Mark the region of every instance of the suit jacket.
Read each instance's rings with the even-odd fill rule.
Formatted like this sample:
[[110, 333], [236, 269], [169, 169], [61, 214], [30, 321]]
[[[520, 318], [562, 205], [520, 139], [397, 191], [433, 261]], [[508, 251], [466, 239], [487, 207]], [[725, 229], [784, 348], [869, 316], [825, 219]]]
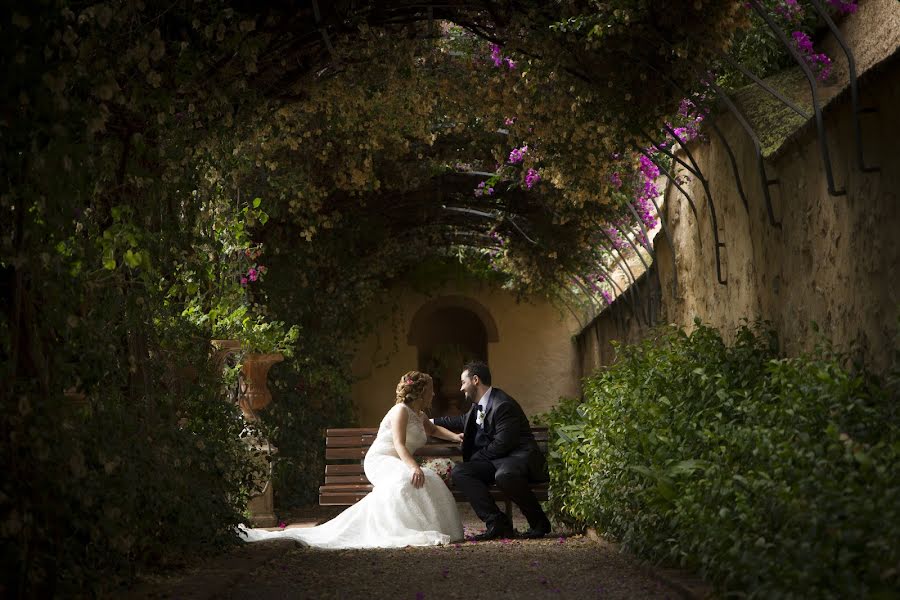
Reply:
[[456, 432], [464, 432], [462, 451], [464, 461], [483, 460], [491, 461], [498, 469], [503, 463], [514, 462], [519, 469], [525, 470], [532, 481], [543, 481], [547, 480], [546, 460], [534, 438], [527, 417], [518, 403], [501, 389], [493, 387], [488, 401], [482, 430], [490, 443], [476, 451], [474, 447], [478, 426], [476, 422], [478, 404], [473, 404], [466, 414], [454, 417], [439, 417], [434, 419], [434, 423]]

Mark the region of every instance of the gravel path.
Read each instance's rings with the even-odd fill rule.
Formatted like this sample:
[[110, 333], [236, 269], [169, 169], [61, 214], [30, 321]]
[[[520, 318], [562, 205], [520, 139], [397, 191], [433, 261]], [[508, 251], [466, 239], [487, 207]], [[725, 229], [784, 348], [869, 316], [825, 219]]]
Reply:
[[[676, 573], [651, 569], [603, 540], [556, 529], [550, 536], [540, 540], [505, 540], [485, 542], [465, 542], [444, 547], [367, 550], [325, 551], [310, 549], [288, 540], [248, 544], [179, 573], [139, 584], [128, 596], [135, 599], [260, 599], [295, 598], [326, 599], [385, 598], [413, 600], [539, 598], [670, 599], [703, 597], [709, 592], [697, 583]], [[326, 509], [296, 513], [288, 520], [293, 523], [325, 520], [336, 511]], [[458, 505], [468, 534], [480, 532], [484, 527], [468, 506]], [[516, 519], [514, 524], [520, 531], [527, 528], [525, 521]]]

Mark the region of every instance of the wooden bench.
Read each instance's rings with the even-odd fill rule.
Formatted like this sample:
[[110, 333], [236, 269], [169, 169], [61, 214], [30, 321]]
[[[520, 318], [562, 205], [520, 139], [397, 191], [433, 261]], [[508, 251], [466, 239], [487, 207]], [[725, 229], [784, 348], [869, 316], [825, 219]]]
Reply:
[[[365, 455], [377, 435], [377, 428], [332, 428], [326, 430], [326, 462], [324, 483], [319, 489], [319, 505], [352, 505], [362, 499], [374, 488], [364, 474], [363, 461]], [[427, 443], [414, 454], [418, 458], [446, 457], [456, 461], [462, 461], [460, 444], [430, 437]], [[541, 450], [546, 454], [547, 450], [548, 431], [546, 427], [532, 428], [532, 432]], [[504, 502], [507, 515], [512, 519], [512, 503], [494, 484], [491, 488], [491, 493], [495, 500]], [[534, 483], [530, 485], [538, 500], [548, 500], [548, 483]], [[455, 490], [451, 481], [448, 486], [457, 502], [467, 502], [467, 499], [460, 490]]]

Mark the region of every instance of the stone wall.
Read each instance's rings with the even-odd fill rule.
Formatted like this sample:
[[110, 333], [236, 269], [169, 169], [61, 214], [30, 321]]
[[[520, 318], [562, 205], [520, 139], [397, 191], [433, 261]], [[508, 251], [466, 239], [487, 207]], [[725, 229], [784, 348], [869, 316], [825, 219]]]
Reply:
[[649, 329], [659, 324], [660, 318], [662, 293], [660, 287], [657, 267], [654, 263], [650, 269], [637, 277], [636, 284], [632, 285], [626, 293], [617, 297], [612, 304], [583, 329], [576, 338], [579, 357], [579, 373], [582, 378], [590, 375], [599, 367], [612, 364], [615, 359], [615, 349], [612, 342], [633, 344], [639, 342], [646, 336]]
[[508, 292], [493, 287], [455, 283], [443, 287], [428, 295], [400, 288], [392, 296], [390, 305], [373, 308], [381, 323], [357, 349], [353, 362], [354, 382], [352, 392], [360, 426], [377, 426], [384, 414], [394, 404], [394, 391], [401, 374], [412, 369], [418, 369], [418, 350], [412, 341], [416, 334], [410, 330], [424, 312], [434, 308], [456, 306], [475, 312], [494, 334], [488, 340], [487, 357], [495, 385], [503, 389], [519, 402], [527, 414], [532, 415], [546, 411], [556, 404], [561, 396], [575, 396], [579, 394], [578, 357], [573, 336], [579, 331], [579, 324], [572, 315], [547, 302], [519, 302]]
[[[722, 109], [714, 118], [735, 153], [748, 207], [744, 207], [724, 145], [708, 130], [709, 142], [696, 141], [687, 146], [708, 180], [723, 248], [721, 269], [728, 285], [718, 284], [710, 211], [701, 181], [694, 176], [685, 187], [697, 207], [699, 222], [676, 187], [667, 185], [662, 210], [673, 241], [671, 245], [662, 234], [655, 237], [656, 261], [662, 298], [661, 320], [690, 329], [696, 316], [730, 337], [743, 320], [768, 319], [779, 335], [783, 351], [790, 356], [812, 348], [823, 337], [878, 371], [890, 366], [900, 311], [900, 259], [898, 193], [900, 186], [900, 4], [892, 0], [862, 1], [858, 12], [839, 24], [858, 61], [861, 106], [878, 108], [878, 112], [860, 115], [865, 164], [880, 166], [879, 172], [865, 173], [858, 166], [846, 61], [833, 38], [824, 40], [825, 51], [836, 60], [833, 81], [818, 88], [824, 107], [824, 120], [836, 187], [848, 191], [844, 196], [829, 196], [815, 122], [811, 119], [772, 136], [774, 105], [750, 107], [749, 97], [766, 93], [757, 88], [735, 96], [765, 141], [767, 178], [779, 181], [770, 187], [774, 214], [780, 227], [770, 225], [752, 142], [734, 118]], [[614, 305], [579, 336], [583, 370], [610, 363], [610, 354], [595, 347], [608, 348], [610, 340], [632, 341], [646, 335], [646, 328], [634, 322], [623, 330], [615, 325], [620, 318]], [[808, 85], [803, 77], [788, 73], [777, 81], [793, 81], [793, 87], [781, 90], [799, 102], [810, 106]], [[673, 291], [673, 251], [679, 286]]]
[[[756, 159], [750, 144], [733, 144], [750, 206], [747, 212], [736, 191], [735, 180], [720, 142], [690, 146], [709, 182], [718, 217], [719, 232], [726, 245], [723, 254], [726, 285], [717, 284], [710, 218], [700, 183], [695, 178], [686, 189], [699, 207], [699, 224], [676, 189], [667, 189], [666, 218], [672, 233], [677, 266], [680, 285], [676, 295], [664, 297], [663, 319], [689, 327], [695, 316], [725, 332], [733, 331], [743, 318], [770, 320], [779, 335], [783, 351], [790, 355], [813, 348], [818, 339], [812, 324], [817, 324], [823, 336], [880, 371], [889, 365], [900, 309], [900, 259], [898, 197], [900, 185], [900, 111], [900, 62], [894, 58], [868, 74], [861, 82], [865, 104], [881, 107], [875, 115], [861, 117], [866, 162], [881, 167], [878, 173], [862, 173], [857, 165], [849, 95], [838, 96], [825, 110], [825, 120], [837, 186], [846, 189], [846, 196], [831, 196], [828, 192], [815, 127], [807, 126], [767, 162], [768, 176], [780, 181], [771, 187], [774, 212], [780, 228], [769, 224], [759, 178], [753, 176]], [[744, 136], [733, 119], [725, 118], [719, 123], [728, 140], [741, 140]], [[668, 262], [658, 262], [663, 290], [671, 283], [672, 270]], [[659, 235], [656, 246], [668, 244]]]

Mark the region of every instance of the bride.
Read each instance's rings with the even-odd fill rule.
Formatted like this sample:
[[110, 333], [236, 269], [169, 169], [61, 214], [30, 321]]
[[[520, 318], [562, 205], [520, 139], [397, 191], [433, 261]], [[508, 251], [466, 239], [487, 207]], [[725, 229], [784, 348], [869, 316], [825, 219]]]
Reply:
[[462, 441], [462, 436], [430, 422], [422, 410], [431, 404], [434, 394], [432, 377], [424, 373], [411, 371], [403, 375], [396, 389], [396, 403], [382, 419], [376, 438], [365, 456], [364, 465], [365, 474], [374, 487], [371, 493], [330, 521], [316, 527], [288, 529], [277, 531], [239, 527], [240, 535], [248, 542], [276, 539], [294, 539], [313, 547], [331, 549], [419, 546], [445, 544], [463, 539], [463, 529], [454, 498], [441, 478], [433, 471], [419, 466], [413, 456], [414, 452], [425, 444], [429, 435], [452, 441]]

